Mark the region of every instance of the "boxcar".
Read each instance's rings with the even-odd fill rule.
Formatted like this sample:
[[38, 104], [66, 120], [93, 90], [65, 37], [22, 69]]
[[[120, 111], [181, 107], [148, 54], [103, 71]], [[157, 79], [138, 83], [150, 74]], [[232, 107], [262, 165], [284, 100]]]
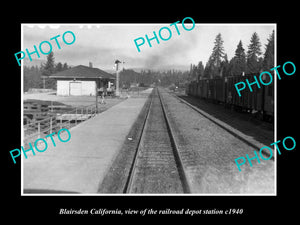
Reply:
[[243, 110], [254, 110], [259, 111], [261, 110], [262, 98], [262, 93], [260, 89], [255, 85], [252, 85], [251, 87], [253, 91], [251, 92], [249, 88], [246, 87], [241, 93], [241, 96], [239, 96], [234, 85], [239, 82], [244, 82], [246, 78], [247, 79], [248, 79], [250, 83], [254, 81], [254, 79], [252, 75], [249, 75], [245, 76], [241, 76], [227, 77], [227, 95], [230, 96], [231, 104]]
[[251, 85], [252, 93], [248, 87], [242, 90], [240, 97], [238, 94], [234, 85], [239, 82], [244, 82], [247, 78], [250, 84], [255, 81], [253, 73], [252, 75], [240, 76], [234, 76], [222, 78], [208, 79], [204, 79], [197, 81], [199, 82], [194, 81], [189, 84], [187, 88], [187, 94], [193, 96], [209, 100], [214, 102], [221, 103], [232, 106], [237, 109], [243, 111], [247, 111], [253, 113], [259, 112], [262, 116], [262, 118], [267, 120], [272, 121], [274, 114], [274, 86], [275, 85], [271, 84], [267, 86], [261, 85], [259, 89], [256, 84]]

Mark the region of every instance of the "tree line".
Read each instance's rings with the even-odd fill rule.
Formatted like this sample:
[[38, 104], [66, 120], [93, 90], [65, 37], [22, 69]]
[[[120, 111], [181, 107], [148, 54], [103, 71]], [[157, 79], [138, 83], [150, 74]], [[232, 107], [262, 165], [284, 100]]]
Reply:
[[[138, 83], [142, 86], [149, 86], [153, 84], [163, 86], [171, 86], [169, 85], [184, 86], [187, 82], [208, 78], [232, 76], [240, 76], [243, 74], [256, 74], [274, 67], [274, 29], [268, 39], [268, 43], [266, 44], [264, 54], [262, 51], [262, 46], [258, 35], [255, 31], [251, 37], [247, 52], [244, 47], [242, 41], [239, 42], [235, 51], [235, 55], [229, 61], [223, 46], [224, 42], [220, 33], [216, 36], [212, 52], [205, 66], [201, 60], [197, 65], [190, 64], [190, 71], [171, 70], [161, 71], [156, 71], [145, 69], [138, 72], [131, 69], [123, 69], [120, 73], [120, 87], [128, 87], [133, 83]], [[49, 76], [54, 73], [71, 68], [65, 63], [63, 64], [59, 62], [56, 65], [53, 51], [47, 57], [47, 61], [39, 67], [35, 66], [24, 66], [24, 91], [28, 91], [29, 88], [43, 88], [44, 85], [42, 76]], [[56, 89], [55, 79], [45, 79], [45, 88]]]
[[198, 80], [206, 78], [210, 78], [232, 76], [240, 76], [244, 74], [256, 74], [274, 67], [274, 29], [273, 32], [269, 35], [268, 42], [265, 47], [265, 51], [263, 55], [261, 48], [262, 46], [258, 35], [255, 31], [251, 37], [247, 52], [244, 49], [242, 41], [240, 40], [235, 51], [235, 55], [229, 61], [224, 49], [223, 44], [224, 42], [220, 33], [216, 36], [213, 49], [208, 61], [204, 67], [202, 60], [196, 65], [190, 64], [189, 80]]
[[[49, 77], [50, 75], [70, 68], [71, 67], [67, 65], [67, 63], [62, 64], [61, 62], [55, 63], [54, 53], [52, 51], [47, 57], [47, 61], [39, 66], [24, 66], [23, 70], [24, 78], [24, 91], [26, 92], [31, 88], [44, 88], [44, 84], [42, 76]], [[56, 83], [54, 79], [45, 79], [45, 88], [52, 89], [56, 89]]]
[[197, 65], [190, 64], [190, 70], [184, 72], [176, 70], [159, 71], [147, 70], [143, 70], [139, 73], [132, 70], [123, 70], [120, 75], [121, 85], [128, 85], [132, 82], [148, 85], [153, 84], [164, 86], [176, 85], [177, 86], [182, 86], [191, 81], [196, 81], [201, 79], [231, 76], [240, 76], [244, 74], [256, 74], [274, 67], [274, 29], [268, 39], [268, 43], [266, 44], [264, 54], [262, 51], [262, 46], [258, 35], [255, 31], [251, 37], [247, 52], [245, 49], [241, 40], [239, 42], [235, 51], [235, 55], [229, 60], [223, 46], [224, 42], [220, 33], [216, 36], [212, 52], [205, 66], [201, 60]]

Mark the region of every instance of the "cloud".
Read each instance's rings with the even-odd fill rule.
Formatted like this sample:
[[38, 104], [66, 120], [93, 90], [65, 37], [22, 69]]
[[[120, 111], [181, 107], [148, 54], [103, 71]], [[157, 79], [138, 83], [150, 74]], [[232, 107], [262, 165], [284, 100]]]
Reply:
[[185, 60], [189, 61], [188, 60], [188, 55], [191, 49], [192, 50], [195, 46], [196, 41], [196, 37], [197, 36], [193, 35], [184, 34], [177, 37], [173, 40], [171, 39], [167, 41], [169, 43], [163, 43], [156, 46], [154, 47], [158, 48], [157, 51], [153, 51], [153, 53], [149, 55], [145, 61], [145, 67], [149, 68], [156, 67], [161, 67], [164, 65], [181, 65], [186, 64]]
[[[166, 41], [159, 39], [160, 43], [158, 45], [155, 40], [151, 41], [153, 47], [149, 47], [147, 40], [141, 48], [141, 52], [138, 52], [134, 44], [133, 39], [140, 37], [145, 37], [147, 33], [151, 38], [154, 31], [158, 32], [160, 28], [169, 24], [108, 24], [92, 25], [72, 24], [57, 26], [54, 28], [46, 25], [42, 27], [36, 25], [32, 26], [27, 25], [23, 27], [24, 44], [23, 47], [33, 51], [33, 45], [38, 46], [40, 42], [47, 40], [59, 34], [61, 35], [66, 31], [70, 30], [74, 32], [76, 36], [75, 44], [67, 45], [60, 39], [61, 49], [57, 49], [55, 42], [53, 40], [53, 49], [56, 62], [66, 62], [70, 65], [76, 66], [81, 64], [88, 65], [88, 62], [92, 62], [95, 67], [106, 69], [112, 69], [116, 59], [126, 62], [126, 68], [139, 67], [139, 68], [158, 69], [172, 65], [176, 66], [185, 65], [189, 66], [190, 63], [197, 64], [200, 60], [204, 63], [208, 59], [213, 47], [214, 40], [217, 33], [221, 33], [224, 41], [225, 50], [230, 60], [233, 55], [239, 40], [243, 41], [244, 48], [246, 49], [252, 33], [257, 31], [261, 39], [262, 45], [266, 44], [266, 39], [271, 32], [274, 26], [252, 25], [253, 26], [237, 25], [205, 25], [197, 24], [193, 30], [189, 31], [182, 30], [179, 24], [180, 36], [176, 31], [172, 30], [172, 37]], [[45, 59], [46, 55], [41, 55], [41, 59]]]

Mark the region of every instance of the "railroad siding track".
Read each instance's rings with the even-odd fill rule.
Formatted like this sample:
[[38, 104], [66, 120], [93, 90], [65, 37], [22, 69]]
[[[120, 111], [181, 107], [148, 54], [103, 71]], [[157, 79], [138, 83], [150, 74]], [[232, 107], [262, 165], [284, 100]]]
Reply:
[[250, 145], [222, 127], [197, 112], [188, 105], [184, 104], [180, 99], [174, 97], [162, 90], [161, 95], [165, 102], [166, 111], [170, 120], [170, 124], [172, 128], [172, 132], [176, 141], [184, 170], [191, 189], [191, 193], [225, 193], [229, 194], [238, 193], [274, 193], [274, 161], [264, 161], [259, 164], [253, 160], [253, 168], [249, 164], [244, 167], [242, 172], [238, 171], [234, 162], [235, 158], [245, 155], [247, 153], [251, 155], [255, 149]]
[[[264, 145], [264, 144], [258, 141], [257, 141], [252, 137], [243, 133], [240, 131], [234, 128], [228, 124], [220, 120], [215, 117], [191, 104], [185, 100], [181, 98], [176, 95], [171, 95], [173, 96], [183, 103], [190, 107], [192, 109], [199, 113], [206, 118], [214, 123], [218, 126], [225, 130], [227, 132], [231, 134], [247, 144], [248, 145], [258, 150], [266, 145]], [[268, 157], [270, 156], [270, 152], [267, 150], [263, 150], [262, 153], [264, 156]], [[271, 160], [274, 160], [274, 153], [273, 156], [272, 155]]]

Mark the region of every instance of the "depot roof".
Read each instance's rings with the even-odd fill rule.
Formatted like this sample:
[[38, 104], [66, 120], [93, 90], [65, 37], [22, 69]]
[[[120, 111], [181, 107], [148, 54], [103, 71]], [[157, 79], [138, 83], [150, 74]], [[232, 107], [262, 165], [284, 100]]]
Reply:
[[93, 79], [97, 78], [104, 79], [115, 79], [115, 76], [100, 69], [86, 66], [80, 65], [79, 65], [63, 71], [58, 72], [50, 76], [50, 78], [54, 78], [58, 79], [65, 78], [86, 78]]

